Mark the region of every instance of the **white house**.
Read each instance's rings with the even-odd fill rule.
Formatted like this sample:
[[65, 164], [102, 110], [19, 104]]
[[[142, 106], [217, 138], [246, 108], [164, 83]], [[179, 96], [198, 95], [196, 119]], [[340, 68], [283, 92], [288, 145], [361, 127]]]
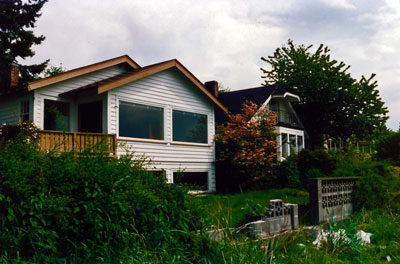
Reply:
[[[77, 146], [90, 136], [99, 137], [111, 135], [107, 140], [114, 139], [118, 142], [117, 155], [124, 154], [127, 149], [132, 150], [139, 155], [143, 154], [152, 160], [152, 169], [165, 170], [168, 181], [172, 183], [177, 172], [184, 171], [183, 180], [202, 186], [209, 191], [215, 191], [215, 149], [213, 141], [214, 135], [214, 109], [227, 110], [217, 98], [212, 86], [210, 90], [176, 59], [142, 67], [126, 55], [72, 70], [50, 77], [31, 82], [25, 91], [17, 92], [11, 88], [0, 96], [0, 124], [4, 123], [15, 124], [22, 120], [32, 120], [42, 131], [41, 145], [54, 144], [61, 135], [70, 135], [68, 139]], [[54, 109], [58, 110], [57, 118], [54, 118]]]
[[[266, 108], [277, 112], [277, 122], [276, 131], [278, 134], [277, 142], [278, 146], [278, 160], [281, 161], [291, 154], [299, 151], [305, 147], [305, 131], [303, 126], [291, 103], [300, 101], [299, 96], [285, 91], [278, 83], [270, 86], [265, 86], [222, 93], [220, 93], [218, 98], [228, 109], [230, 113], [235, 114], [240, 113], [242, 109], [242, 104], [246, 101], [252, 101], [262, 108]], [[222, 111], [216, 108], [216, 120], [217, 124], [221, 124], [227, 121], [227, 115]]]

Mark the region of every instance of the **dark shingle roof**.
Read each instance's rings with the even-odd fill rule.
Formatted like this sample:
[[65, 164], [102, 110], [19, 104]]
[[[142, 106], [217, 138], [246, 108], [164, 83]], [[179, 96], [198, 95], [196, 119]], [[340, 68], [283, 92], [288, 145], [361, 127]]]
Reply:
[[283, 95], [286, 91], [278, 84], [274, 84], [274, 85], [258, 87], [228, 92], [219, 94], [218, 98], [228, 109], [232, 114], [236, 114], [240, 112], [242, 108], [242, 104], [246, 101], [251, 101], [259, 105], [263, 103], [268, 99], [270, 95], [275, 94]]

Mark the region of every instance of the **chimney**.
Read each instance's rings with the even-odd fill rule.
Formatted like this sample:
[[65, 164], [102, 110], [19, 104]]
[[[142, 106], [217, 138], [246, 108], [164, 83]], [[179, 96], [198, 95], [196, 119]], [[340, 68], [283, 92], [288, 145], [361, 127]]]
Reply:
[[9, 87], [12, 88], [13, 88], [18, 85], [19, 79], [19, 68], [18, 64], [14, 63], [12, 63], [10, 67], [10, 78]]
[[208, 81], [207, 83], [206, 81], [204, 85], [208, 91], [217, 98], [218, 96], [218, 82], [216, 81]]

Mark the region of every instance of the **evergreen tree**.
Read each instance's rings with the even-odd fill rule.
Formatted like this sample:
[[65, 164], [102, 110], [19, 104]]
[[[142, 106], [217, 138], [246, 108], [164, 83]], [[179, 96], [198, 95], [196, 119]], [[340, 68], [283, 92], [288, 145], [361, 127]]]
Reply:
[[[33, 45], [39, 45], [45, 38], [43, 35], [39, 36], [35, 36], [32, 30], [34, 27], [37, 19], [41, 14], [39, 13], [42, 7], [47, 0], [28, 0], [24, 1], [20, 0], [0, 0], [0, 79], [0, 88], [7, 88], [10, 74], [10, 68], [13, 63], [17, 63], [18, 58], [23, 59], [34, 56]], [[19, 88], [24, 88], [28, 82], [34, 80], [36, 76], [44, 70], [48, 62], [48, 59], [44, 62], [39, 64], [27, 65], [18, 65], [20, 73]]]
[[310, 137], [309, 144], [320, 147], [324, 139], [331, 138], [347, 139], [353, 137], [360, 139], [368, 139], [380, 131], [385, 130], [385, 123], [388, 118], [386, 115], [388, 111], [379, 95], [377, 83], [374, 79], [375, 73], [369, 78], [362, 77], [359, 82], [348, 73], [349, 66], [342, 62], [331, 59], [329, 48], [321, 44], [315, 52], [311, 51], [312, 46], [296, 45], [290, 39], [286, 45], [277, 49], [271, 57], [261, 59], [270, 65], [270, 70], [260, 69], [264, 72], [265, 84], [269, 85], [278, 82], [288, 91], [301, 96], [301, 101], [294, 106]]

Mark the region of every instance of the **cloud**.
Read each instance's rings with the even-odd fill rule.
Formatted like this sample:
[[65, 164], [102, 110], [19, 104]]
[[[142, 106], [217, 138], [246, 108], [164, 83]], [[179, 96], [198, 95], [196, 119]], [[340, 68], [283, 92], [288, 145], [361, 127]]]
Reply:
[[40, 45], [35, 47], [36, 55], [30, 62], [39, 62], [49, 58], [54, 65], [61, 63], [69, 69], [85, 65], [125, 54], [130, 56], [142, 66], [173, 58], [177, 58], [202, 81], [217, 80], [233, 90], [258, 86], [262, 82], [260, 67], [268, 67], [259, 57], [270, 55], [290, 38], [298, 44], [327, 44], [331, 49], [332, 57], [352, 66], [350, 71], [354, 77], [376, 73], [382, 97], [389, 107], [391, 118], [389, 126], [397, 129], [400, 118], [400, 93], [397, 88], [400, 84], [400, 54], [397, 49], [400, 45], [400, 1], [376, 1], [366, 4], [365, 0], [271, 1], [207, 0], [201, 1], [175, 0], [161, 1], [118, 0], [110, 1], [51, 0], [45, 4], [37, 24], [36, 33], [46, 35], [46, 40]]
[[275, 5], [261, 4], [257, 1], [248, 2], [216, 1], [205, 2], [191, 1], [108, 1], [100, 3], [92, 1], [51, 1], [44, 6], [43, 15], [38, 22], [38, 32], [48, 37], [43, 44], [37, 47], [37, 59], [51, 58], [56, 64], [61, 62], [68, 68], [76, 67], [100, 60], [127, 53], [140, 64], [146, 65], [173, 58], [179, 59], [202, 80], [217, 79], [235, 89], [261, 84], [259, 65], [260, 59], [282, 43], [282, 39], [287, 33], [284, 28], [279, 26], [274, 18], [275, 13], [282, 14], [290, 9], [289, 2]]
[[352, 4], [348, 2], [350, 1], [344, 0], [323, 0], [321, 1], [331, 7], [342, 9], [356, 9], [356, 7]]

